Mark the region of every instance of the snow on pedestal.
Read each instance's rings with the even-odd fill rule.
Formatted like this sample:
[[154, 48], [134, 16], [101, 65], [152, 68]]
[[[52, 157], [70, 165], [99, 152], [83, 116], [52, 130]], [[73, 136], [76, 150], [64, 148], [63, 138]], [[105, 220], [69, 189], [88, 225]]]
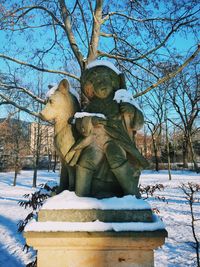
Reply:
[[152, 212], [149, 204], [144, 200], [135, 198], [135, 196], [128, 195], [121, 198], [115, 197], [109, 198], [99, 199], [88, 197], [78, 197], [75, 193], [66, 190], [60, 194], [50, 199], [45, 203], [40, 211], [38, 220], [43, 222], [48, 220], [52, 221], [79, 222], [93, 222], [98, 221], [107, 223], [110, 222], [153, 222]]
[[125, 231], [138, 231], [140, 232], [145, 231], [149, 231], [164, 230], [165, 226], [163, 222], [155, 215], [153, 217], [154, 221], [149, 223], [145, 222], [123, 222], [115, 223], [111, 222], [107, 223], [99, 221], [91, 222], [53, 222], [55, 221], [39, 222], [32, 220], [25, 228], [25, 232], [58, 232], [62, 231], [69, 232], [99, 232], [112, 231], [116, 232]]
[[[24, 236], [26, 237], [27, 244], [34, 247], [38, 252], [38, 267], [65, 267], [94, 267], [110, 267], [108, 266], [125, 267], [134, 266], [141, 267], [154, 266], [154, 249], [164, 244], [164, 240], [167, 235], [164, 224], [157, 216], [152, 214], [150, 205], [142, 199], [138, 199], [131, 195], [120, 198], [115, 197], [102, 199], [89, 198], [85, 197], [77, 197], [74, 192], [65, 191], [47, 200], [39, 212], [39, 221], [32, 220], [25, 228]], [[150, 221], [147, 220], [148, 216], [141, 216], [142, 213], [147, 213], [150, 212]], [[104, 218], [101, 220], [94, 220], [90, 218]], [[131, 214], [136, 214], [139, 212], [137, 216], [131, 216]], [[75, 217], [78, 221], [72, 221]], [[141, 221], [135, 221], [137, 217]]]
[[61, 193], [51, 198], [46, 201], [41, 209], [41, 210], [46, 209], [52, 210], [55, 209], [91, 209], [112, 210], [110, 209], [117, 210], [140, 210], [151, 209], [151, 207], [149, 203], [148, 202], [141, 199], [137, 199], [135, 196], [129, 195], [120, 198], [118, 197], [99, 199], [88, 197], [79, 197], [73, 192], [71, 192], [67, 190], [66, 190]]
[[[39, 221], [32, 220], [25, 228], [25, 232], [32, 231], [50, 231], [54, 232], [59, 231], [85, 231], [89, 232], [114, 231], [118, 232], [121, 231], [153, 231], [166, 229], [163, 223], [156, 215], [152, 215], [151, 208], [148, 202], [131, 195], [128, 195], [121, 198], [117, 197], [99, 199], [88, 197], [79, 197], [73, 192], [66, 190], [61, 193], [46, 200], [43, 206], [39, 212]], [[143, 217], [137, 220], [129, 215], [140, 212], [145, 213], [150, 212], [150, 219]], [[66, 216], [61, 216], [61, 213], [66, 213]], [[105, 213], [105, 217], [102, 217], [101, 213]], [[118, 213], [122, 213], [122, 216], [118, 217]], [[114, 211], [114, 215], [110, 216], [110, 215]], [[73, 214], [71, 219], [71, 214]]]

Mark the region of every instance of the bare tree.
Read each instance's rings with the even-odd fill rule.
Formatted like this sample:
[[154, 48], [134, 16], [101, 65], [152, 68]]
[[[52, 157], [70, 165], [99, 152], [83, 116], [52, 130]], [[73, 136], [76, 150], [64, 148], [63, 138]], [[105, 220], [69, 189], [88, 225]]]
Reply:
[[[29, 83], [30, 77], [34, 77], [39, 72], [43, 72], [45, 76], [52, 80], [57, 80], [63, 75], [78, 81], [80, 74], [92, 60], [99, 58], [110, 58], [126, 75], [130, 85], [134, 91], [136, 97], [148, 92], [180, 72], [199, 52], [199, 48], [192, 47], [198, 43], [198, 17], [199, 13], [197, 0], [189, 1], [168, 1], [163, 5], [162, 1], [131, 1], [127, 0], [122, 2], [100, 0], [90, 1], [76, 0], [68, 2], [64, 0], [46, 1], [33, 0], [30, 5], [26, 5], [26, 1], [17, 0], [10, 3], [2, 1], [0, 5], [0, 33], [6, 39], [2, 44], [2, 51], [0, 58], [5, 70], [3, 74], [8, 79], [3, 79], [0, 84], [1, 88], [0, 97], [3, 101], [11, 104], [35, 116], [38, 115], [29, 107], [30, 100], [43, 103], [43, 99], [39, 98]], [[183, 38], [188, 35], [194, 42], [188, 50], [189, 55], [184, 54], [184, 59], [180, 60], [176, 69], [165, 77], [155, 74], [159, 66], [155, 63], [167, 57], [170, 62], [176, 50], [170, 51], [174, 48], [171, 41], [181, 34]], [[19, 103], [16, 98], [16, 94], [27, 95], [26, 102]], [[144, 80], [148, 89], [144, 90]], [[148, 74], [148, 80], [144, 79]]]
[[200, 254], [199, 256], [200, 248], [200, 241], [198, 240], [198, 236], [196, 228], [196, 224], [200, 219], [195, 217], [194, 207], [195, 203], [199, 203], [200, 197], [199, 199], [200, 189], [200, 185], [198, 184], [190, 183], [190, 182], [186, 184], [182, 184], [180, 188], [181, 188], [185, 195], [185, 197], [189, 205], [190, 209], [191, 220], [191, 224], [192, 232], [194, 240], [195, 241], [193, 246], [195, 250], [196, 254], [197, 267], [200, 267]]
[[[63, 76], [69, 78], [71, 84], [75, 84], [76, 88], [80, 87], [79, 78], [82, 72], [90, 62], [96, 59], [110, 59], [126, 76], [128, 87], [132, 89], [134, 97], [147, 96], [151, 98], [151, 92], [162, 90], [162, 84], [174, 77], [186, 67], [199, 54], [198, 38], [199, 26], [198, 21], [200, 12], [197, 0], [187, 1], [176, 1], [172, 0], [166, 1], [150, 0], [134, 1], [127, 0], [120, 2], [104, 0], [77, 0], [67, 1], [63, 0], [45, 1], [32, 0], [31, 2], [22, 0], [14, 0], [10, 3], [4, 0], [0, 3], [0, 36], [2, 40], [1, 46], [0, 61], [3, 67], [0, 76], [0, 108], [9, 104], [37, 118], [38, 112], [45, 101], [44, 93], [38, 94], [37, 78], [42, 72], [44, 81], [43, 85], [46, 89], [48, 84], [59, 81]], [[163, 121], [158, 118], [158, 122], [149, 120], [148, 126], [152, 133], [154, 150], [156, 161], [156, 169], [159, 170], [158, 161], [159, 140], [155, 139], [161, 136]], [[180, 38], [192, 40], [185, 51], [177, 51], [173, 41]], [[176, 68], [164, 75], [162, 71], [162, 62], [174, 62], [175, 55], [182, 55], [176, 61]]]
[[159, 170], [159, 166], [161, 151], [161, 146], [163, 131], [164, 115], [165, 115], [164, 111], [165, 99], [165, 95], [163, 89], [161, 89], [150, 93], [150, 96], [144, 96], [144, 104], [143, 108], [145, 111], [145, 118], [147, 126], [152, 138], [153, 150], [153, 152], [155, 160], [155, 168], [157, 172]]
[[20, 150], [24, 149], [24, 147], [22, 147], [22, 143], [24, 145], [25, 143], [23, 139], [22, 130], [23, 132], [22, 126], [20, 120], [20, 112], [18, 111], [16, 122], [14, 124], [12, 128], [12, 134], [11, 134], [13, 141], [14, 146], [12, 151], [14, 155], [14, 175], [13, 186], [16, 186], [17, 178], [17, 176], [21, 168], [20, 157]]
[[192, 139], [196, 132], [199, 130], [196, 122], [199, 120], [200, 108], [199, 103], [200, 99], [199, 88], [199, 76], [198, 72], [199, 68], [199, 64], [194, 62], [191, 67], [190, 71], [186, 73], [179, 74], [176, 79], [172, 81], [171, 88], [168, 92], [170, 99], [176, 113], [174, 117], [168, 119], [183, 133], [184, 139], [182, 143], [183, 145], [183, 162], [185, 167], [188, 167], [188, 159], [192, 160], [195, 170], [198, 171], [198, 167], [197, 165], [193, 148], [193, 143]]
[[[43, 146], [44, 141], [45, 129], [44, 125], [42, 125], [41, 119], [38, 117], [35, 118], [35, 123], [32, 123], [31, 126], [31, 137], [32, 149], [34, 165], [33, 168], [34, 172], [33, 173], [33, 187], [36, 187], [37, 185], [37, 174], [39, 166], [39, 162]], [[39, 75], [37, 81], [37, 97], [41, 99], [43, 92], [43, 75]], [[41, 109], [42, 102], [33, 102], [33, 107], [36, 113], [38, 113]]]
[[12, 116], [7, 118], [2, 122], [0, 124], [0, 130], [1, 134], [0, 143], [1, 150], [0, 155], [0, 160], [2, 167], [2, 169], [9, 170], [7, 169], [14, 170], [14, 177], [13, 184], [15, 187], [17, 179], [17, 176], [21, 168], [22, 167], [21, 162], [24, 156], [28, 155], [28, 135], [26, 130], [27, 126], [25, 122], [20, 121], [19, 116], [19, 110], [17, 113], [17, 118], [16, 118]]

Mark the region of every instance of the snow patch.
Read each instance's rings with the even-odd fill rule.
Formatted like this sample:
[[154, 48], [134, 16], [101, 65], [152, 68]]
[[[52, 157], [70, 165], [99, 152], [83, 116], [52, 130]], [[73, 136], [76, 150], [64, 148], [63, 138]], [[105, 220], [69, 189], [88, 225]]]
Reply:
[[116, 197], [100, 199], [93, 198], [87, 197], [79, 197], [73, 192], [71, 192], [67, 190], [66, 190], [61, 193], [47, 200], [44, 204], [42, 208], [46, 210], [57, 209], [90, 209], [111, 210], [147, 210], [151, 209], [151, 207], [149, 203], [141, 199], [137, 199], [135, 196], [129, 195], [125, 196], [121, 198]]
[[138, 104], [135, 99], [134, 99], [132, 94], [131, 92], [126, 90], [127, 89], [119, 89], [121, 90], [117, 90], [115, 94], [114, 99], [117, 103], [125, 102], [129, 103], [133, 105], [138, 109], [141, 110]]
[[128, 222], [112, 223], [114, 222], [107, 223], [99, 221], [98, 220], [93, 222], [50, 222], [52, 221], [44, 222], [37, 222], [33, 219], [30, 223], [29, 222], [25, 228], [25, 232], [58, 232], [62, 231], [69, 232], [101, 232], [112, 231], [116, 232], [127, 231], [152, 231], [161, 230], [165, 229], [165, 226], [163, 222], [155, 215], [153, 217], [153, 222]]
[[75, 119], [80, 118], [91, 116], [94, 116], [99, 117], [105, 119], [106, 119], [105, 115], [100, 113], [95, 113], [81, 112], [76, 112], [74, 115], [74, 117]]
[[105, 115], [100, 113], [95, 113], [81, 112], [76, 112], [74, 115], [73, 119], [71, 123], [74, 124], [75, 124], [76, 120], [76, 119], [86, 117], [92, 117], [94, 116], [99, 117], [105, 119], [106, 119]]
[[113, 70], [117, 75], [121, 74], [121, 71], [116, 68], [114, 64], [108, 61], [104, 60], [97, 60], [93, 61], [87, 65], [89, 66], [86, 67], [86, 69], [90, 69], [95, 67], [98, 66], [105, 66]]
[[[56, 85], [55, 85], [48, 90], [46, 94], [46, 99], [50, 98], [55, 92], [58, 88], [58, 84]], [[69, 91], [69, 92], [77, 98], [78, 101], [79, 99], [79, 95], [77, 91], [73, 88], [70, 87]], [[69, 86], [71, 85], [70, 84], [68, 80]]]
[[[155, 183], [161, 183], [165, 186], [165, 190], [156, 193], [155, 196], [165, 197], [167, 201], [161, 201], [157, 198], [151, 197], [148, 200], [153, 208], [158, 208], [163, 219], [166, 224], [168, 233], [168, 237], [164, 246], [155, 250], [155, 266], [160, 267], [178, 267], [182, 266], [192, 267], [196, 266], [196, 253], [192, 246], [195, 242], [192, 234], [190, 209], [184, 195], [179, 186], [183, 183], [192, 182], [200, 184], [200, 174], [190, 171], [181, 170], [177, 171], [172, 171], [172, 180], [169, 181], [168, 170], [158, 172], [149, 170], [142, 172], [140, 179], [141, 185], [155, 185]], [[19, 267], [25, 267], [32, 259], [33, 253], [32, 249], [27, 255], [23, 249], [25, 242], [24, 238], [17, 231], [17, 223], [28, 215], [31, 209], [24, 209], [18, 205], [18, 201], [24, 199], [23, 194], [34, 193], [35, 189], [32, 186], [33, 171], [22, 171], [18, 175], [16, 187], [12, 186], [14, 174], [14, 172], [1, 172], [0, 175], [0, 230], [0, 266]], [[49, 180], [53, 180], [59, 182], [59, 173], [49, 172], [46, 170], [38, 170], [38, 184], [45, 183]], [[194, 206], [195, 218], [200, 219], [200, 204], [198, 201]], [[196, 232], [200, 234], [200, 225], [197, 220], [196, 227]]]
[[58, 85], [55, 85], [49, 89], [46, 94], [46, 98], [50, 98], [51, 94], [52, 96], [58, 88]]

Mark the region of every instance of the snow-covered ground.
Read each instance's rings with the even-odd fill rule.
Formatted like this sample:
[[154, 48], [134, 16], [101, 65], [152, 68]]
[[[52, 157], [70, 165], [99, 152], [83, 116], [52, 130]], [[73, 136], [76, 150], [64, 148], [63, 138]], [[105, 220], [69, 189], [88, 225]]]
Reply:
[[[187, 204], [183, 193], [178, 187], [183, 183], [192, 182], [200, 184], [200, 175], [189, 171], [174, 171], [172, 174], [172, 180], [168, 181], [168, 176], [166, 171], [161, 171], [158, 173], [151, 171], [143, 171], [140, 181], [142, 185], [161, 183], [165, 186], [165, 190], [156, 194], [165, 197], [165, 202], [152, 198], [148, 200], [153, 208], [158, 208], [160, 212], [160, 215], [165, 222], [169, 237], [168, 237], [164, 246], [155, 251], [155, 267], [166, 267], [197, 266], [195, 260], [195, 253], [192, 247], [193, 241], [192, 231], [190, 226], [191, 218], [188, 204]], [[33, 250], [28, 253], [22, 250], [25, 242], [22, 234], [17, 232], [17, 225], [18, 221], [26, 217], [29, 211], [22, 208], [18, 205], [18, 201], [23, 199], [23, 195], [35, 191], [31, 188], [33, 171], [22, 171], [18, 178], [17, 185], [16, 187], [12, 187], [13, 173], [0, 173], [0, 267], [22, 267], [31, 261], [34, 254]], [[39, 171], [38, 176], [38, 185], [47, 181], [50, 180], [58, 181], [58, 173], [54, 173], [45, 171]], [[200, 218], [200, 203], [196, 203], [194, 209], [196, 218]], [[198, 221], [197, 230], [199, 241], [200, 239], [200, 221]]]

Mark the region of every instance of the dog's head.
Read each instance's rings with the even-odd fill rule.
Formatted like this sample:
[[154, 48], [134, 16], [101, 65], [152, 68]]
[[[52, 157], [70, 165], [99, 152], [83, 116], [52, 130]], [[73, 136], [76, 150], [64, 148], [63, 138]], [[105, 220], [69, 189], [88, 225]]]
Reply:
[[70, 93], [69, 92], [69, 82], [65, 79], [63, 79], [59, 84], [59, 85], [52, 88], [51, 88], [47, 94], [47, 101], [46, 105], [42, 111], [40, 112], [40, 116], [43, 120], [50, 121], [60, 117], [66, 116], [66, 113], [71, 114], [72, 105], [73, 105]]

